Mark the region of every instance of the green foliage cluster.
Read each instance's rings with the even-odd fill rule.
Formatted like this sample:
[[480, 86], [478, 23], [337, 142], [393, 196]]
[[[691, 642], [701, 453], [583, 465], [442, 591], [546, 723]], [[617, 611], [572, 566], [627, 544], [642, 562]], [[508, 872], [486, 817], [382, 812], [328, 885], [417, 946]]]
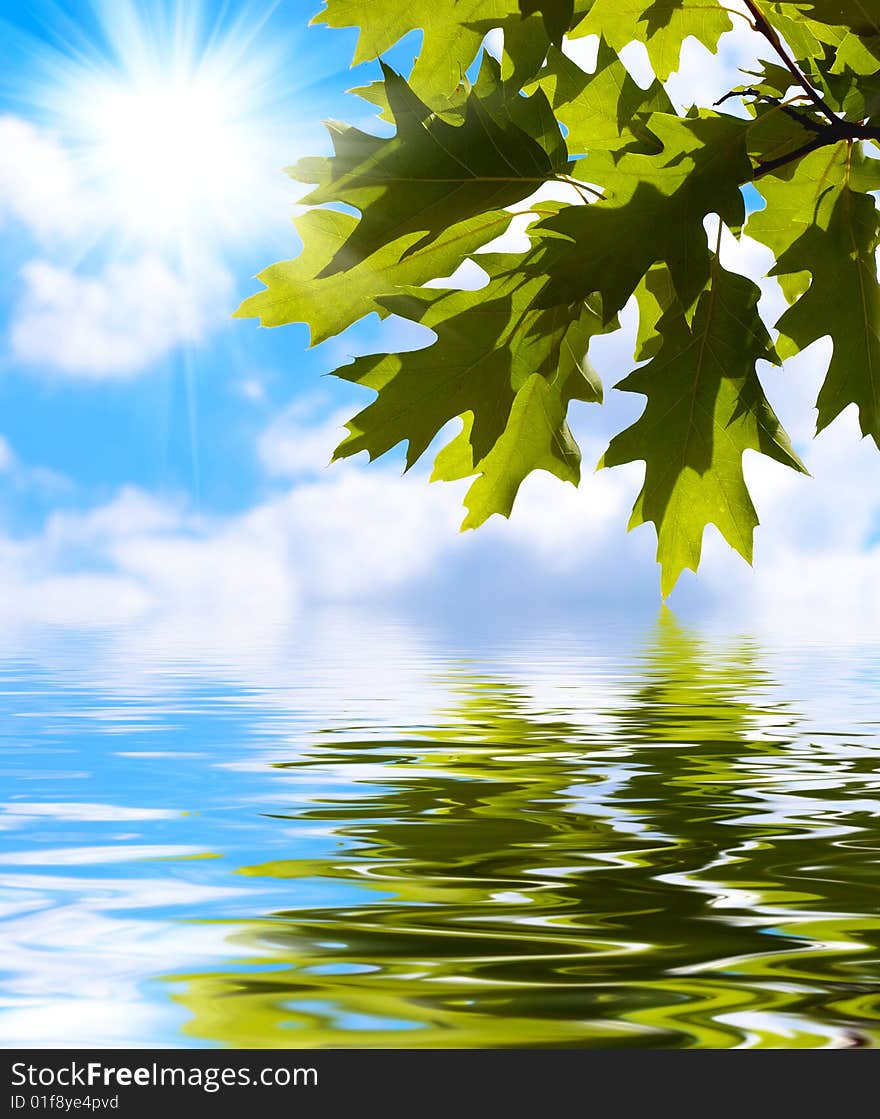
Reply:
[[[371, 313], [400, 315], [434, 330], [436, 342], [418, 351], [362, 357], [336, 371], [336, 376], [374, 390], [375, 400], [352, 419], [335, 458], [367, 451], [371, 460], [405, 441], [410, 467], [451, 419], [462, 418], [462, 430], [436, 457], [433, 479], [472, 478], [464, 527], [477, 527], [494, 513], [509, 514], [522, 481], [538, 468], [577, 484], [582, 457], [566, 420], [571, 401], [601, 403], [602, 385], [587, 356], [592, 338], [618, 328], [617, 316], [633, 297], [640, 312], [636, 367], [617, 387], [647, 397], [642, 417], [612, 440], [600, 466], [644, 461], [645, 477], [630, 523], [654, 522], [665, 595], [684, 570], [698, 567], [704, 530], [710, 522], [750, 562], [757, 516], [744, 481], [741, 458], [748, 449], [804, 471], [761, 386], [758, 361], [776, 363], [829, 336], [834, 352], [817, 404], [819, 431], [854, 403], [863, 432], [880, 445], [880, 287], [877, 274], [880, 113], [880, 4], [875, 0], [746, 0], [736, 11], [715, 0], [362, 0], [328, 0], [316, 21], [360, 30], [354, 62], [378, 59], [413, 28], [423, 32], [420, 54], [406, 79], [382, 62], [383, 80], [357, 90], [396, 130], [387, 139], [332, 121], [333, 156], [302, 159], [288, 173], [313, 187], [297, 225], [304, 246], [300, 257], [271, 266], [260, 277], [266, 287], [238, 310], [268, 326], [305, 321], [315, 345]], [[664, 87], [691, 35], [713, 51], [735, 18], [749, 22], [761, 61], [736, 90], [719, 89], [717, 106], [677, 111]], [[775, 325], [761, 321], [756, 284], [723, 268], [717, 255], [724, 227], [768, 245], [789, 307]], [[529, 249], [521, 253], [478, 252], [509, 228], [512, 206], [529, 213]], [[424, 286], [470, 259], [486, 272], [484, 287], [466, 291]], [[644, 43], [656, 79], [644, 89], [629, 76], [619, 53], [632, 42]], [[564, 41], [599, 35], [597, 66], [587, 73], [563, 51]], [[536, 190], [549, 182], [570, 184], [577, 202], [534, 202]], [[504, 34], [500, 61], [484, 52], [474, 81], [465, 80], [493, 28]], [[747, 216], [741, 187], [753, 181], [767, 205]]]

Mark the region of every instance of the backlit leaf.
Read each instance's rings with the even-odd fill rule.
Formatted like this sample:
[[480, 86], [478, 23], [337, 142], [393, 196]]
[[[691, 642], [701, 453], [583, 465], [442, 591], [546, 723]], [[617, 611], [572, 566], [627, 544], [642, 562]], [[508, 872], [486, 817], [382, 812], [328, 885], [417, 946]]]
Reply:
[[742, 474], [742, 456], [746, 450], [755, 450], [798, 470], [804, 470], [762, 391], [756, 369], [758, 359], [774, 359], [770, 339], [756, 309], [760, 291], [750, 280], [722, 269], [716, 260], [710, 285], [701, 297], [691, 326], [679, 312], [671, 311], [661, 323], [662, 346], [650, 363], [633, 373], [617, 387], [647, 396], [646, 408], [637, 422], [612, 440], [601, 465], [612, 466], [643, 459], [646, 479], [633, 511], [630, 527], [653, 521], [657, 531], [662, 591], [669, 594], [684, 568], [698, 569], [705, 526], [714, 524], [732, 547], [751, 563], [753, 529], [759, 523]]
[[532, 97], [487, 102], [474, 90], [466, 97], [462, 121], [454, 124], [432, 113], [398, 74], [383, 65], [388, 102], [397, 127], [397, 136], [383, 141], [352, 128], [333, 126], [334, 157], [302, 160], [290, 172], [296, 179], [320, 184], [305, 199], [307, 205], [341, 201], [361, 210], [362, 218], [320, 275], [348, 270], [385, 245], [414, 233], [422, 234], [407, 251], [413, 251], [459, 221], [516, 203], [534, 192], [541, 183], [568, 168], [566, 147], [545, 96], [539, 89]]
[[654, 72], [662, 82], [678, 69], [682, 44], [692, 35], [711, 50], [715, 49], [721, 35], [732, 28], [731, 18], [723, 5], [710, 2], [694, 3], [689, 0], [596, 0], [591, 9], [575, 30], [577, 35], [600, 34], [618, 54], [630, 42], [641, 42], [645, 44]]
[[[711, 523], [748, 560], [757, 518], [743, 477], [742, 456], [750, 450], [803, 470], [758, 380], [761, 362], [783, 359], [826, 337], [834, 351], [818, 400], [819, 429], [854, 405], [863, 431], [880, 444], [880, 289], [876, 261], [880, 235], [880, 5], [873, 0], [762, 0], [739, 7], [737, 51], [752, 42], [755, 52], [734, 82], [725, 63], [707, 61], [697, 89], [663, 83], [680, 66], [683, 46], [691, 37], [715, 53], [735, 6], [714, 0], [331, 0], [316, 22], [359, 29], [355, 63], [378, 60], [356, 92], [395, 128], [391, 137], [332, 122], [333, 156], [301, 159], [289, 173], [315, 186], [297, 223], [303, 252], [260, 273], [266, 289], [248, 298], [238, 313], [271, 325], [302, 320], [317, 344], [370, 314], [400, 316], [434, 331], [434, 342], [417, 351], [363, 356], [335, 371], [337, 377], [372, 390], [374, 397], [352, 420], [335, 457], [380, 456], [405, 443], [407, 468], [417, 461], [453, 419], [461, 430], [436, 456], [435, 479], [471, 479], [464, 527], [475, 527], [496, 513], [508, 517], [525, 478], [538, 469], [577, 484], [581, 458], [568, 421], [573, 401], [601, 403], [602, 390], [587, 353], [597, 334], [615, 330], [628, 304], [639, 313], [634, 356], [644, 364], [617, 386], [647, 397], [642, 417], [611, 440], [603, 464], [645, 461], [645, 480], [630, 523], [655, 523], [664, 594], [700, 559], [704, 529]], [[775, 346], [758, 312], [758, 287], [721, 266], [711, 243], [723, 226], [739, 237], [749, 209], [747, 232], [774, 254], [773, 272], [789, 305], [779, 320]], [[417, 58], [407, 79], [384, 64], [383, 55], [411, 34]], [[643, 44], [656, 80], [631, 75], [631, 44]], [[572, 40], [597, 35], [597, 59], [591, 73], [578, 64], [590, 53]], [[438, 287], [479, 275], [478, 264], [488, 280], [474, 291]], [[490, 30], [477, 74], [474, 63]]]

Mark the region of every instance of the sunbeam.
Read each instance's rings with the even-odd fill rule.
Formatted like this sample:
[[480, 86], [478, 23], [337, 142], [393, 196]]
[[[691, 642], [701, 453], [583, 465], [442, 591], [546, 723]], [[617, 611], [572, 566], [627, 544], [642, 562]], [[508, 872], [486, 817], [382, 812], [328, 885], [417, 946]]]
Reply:
[[191, 3], [149, 4], [118, 0], [95, 4], [92, 30], [81, 28], [43, 57], [43, 80], [32, 96], [40, 114], [67, 150], [76, 168], [80, 195], [90, 201], [87, 229], [91, 241], [108, 234], [126, 244], [133, 242], [174, 249], [183, 254], [213, 252], [252, 236], [259, 226], [286, 216], [299, 188], [286, 181], [280, 170], [298, 148], [295, 124], [286, 119], [297, 94], [288, 78], [290, 45], [270, 36], [264, 24], [276, 5], [250, 4], [231, 16], [225, 6]]

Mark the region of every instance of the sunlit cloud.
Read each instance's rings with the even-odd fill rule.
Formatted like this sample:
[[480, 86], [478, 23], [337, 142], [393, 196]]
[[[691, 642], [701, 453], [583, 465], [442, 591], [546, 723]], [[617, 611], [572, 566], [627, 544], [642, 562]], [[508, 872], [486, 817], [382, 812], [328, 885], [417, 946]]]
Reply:
[[229, 272], [214, 260], [180, 273], [154, 253], [146, 253], [130, 261], [112, 261], [96, 274], [85, 274], [38, 259], [22, 268], [23, 289], [9, 335], [13, 354], [21, 362], [91, 379], [129, 376], [165, 357], [176, 346], [198, 344], [215, 324], [223, 320], [233, 299], [233, 280]]
[[195, 347], [228, 319], [236, 304], [230, 259], [243, 247], [284, 230], [294, 204], [305, 190], [282, 173], [282, 167], [313, 144], [302, 133], [318, 127], [297, 84], [309, 85], [309, 66], [290, 66], [295, 43], [288, 37], [268, 34], [265, 24], [276, 4], [251, 2], [235, 10], [199, 2], [136, 3], [132, 0], [95, 3], [93, 26], [65, 26], [54, 44], [33, 40], [31, 73], [18, 92], [19, 111], [0, 115], [0, 143], [6, 156], [0, 168], [0, 225], [23, 230], [36, 247], [23, 267], [9, 332], [11, 357], [29, 367], [89, 379], [129, 376], [154, 366], [176, 350]]
[[100, 0], [94, 5], [98, 30], [91, 39], [83, 29], [59, 50], [35, 43], [33, 110], [46, 135], [39, 139], [44, 167], [55, 157], [60, 143], [72, 165], [65, 173], [87, 215], [91, 238], [111, 233], [128, 245], [162, 245], [180, 252], [207, 238], [216, 245], [249, 239], [257, 228], [284, 216], [284, 201], [302, 192], [281, 174], [281, 167], [298, 151], [297, 124], [290, 107], [302, 104], [295, 82], [303, 79], [302, 69], [290, 66], [291, 43], [269, 36], [264, 26], [276, 3], [245, 4], [235, 12], [200, 2], [137, 3], [132, 0]]
[[38, 241], [51, 245], [60, 238], [64, 241], [87, 235], [95, 200], [85, 198], [71, 157], [56, 135], [14, 115], [6, 114], [0, 116], [0, 146], [5, 156], [0, 163], [0, 224], [19, 224]]

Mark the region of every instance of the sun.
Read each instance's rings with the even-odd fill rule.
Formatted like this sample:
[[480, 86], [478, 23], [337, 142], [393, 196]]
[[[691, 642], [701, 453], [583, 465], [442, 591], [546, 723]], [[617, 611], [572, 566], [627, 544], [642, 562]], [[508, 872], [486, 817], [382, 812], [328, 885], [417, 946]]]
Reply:
[[119, 221], [151, 238], [211, 227], [223, 232], [247, 206], [249, 193], [259, 189], [255, 173], [261, 164], [260, 137], [246, 109], [235, 101], [235, 91], [210, 74], [191, 73], [137, 81], [115, 77], [102, 80], [79, 108], [78, 128], [83, 145], [81, 151], [94, 187], [111, 200]]
[[240, 6], [234, 22], [221, 25], [211, 21], [218, 8], [195, 3], [141, 3], [119, 0], [99, 7], [102, 46], [73, 50], [53, 75], [47, 100], [52, 124], [74, 154], [82, 186], [94, 200], [94, 229], [115, 230], [127, 241], [138, 240], [156, 247], [166, 243], [209, 241], [219, 244], [247, 236], [275, 205], [283, 214], [285, 181], [280, 169], [289, 160], [296, 137], [281, 123], [294, 93], [284, 86], [290, 63], [262, 32], [271, 7]]

